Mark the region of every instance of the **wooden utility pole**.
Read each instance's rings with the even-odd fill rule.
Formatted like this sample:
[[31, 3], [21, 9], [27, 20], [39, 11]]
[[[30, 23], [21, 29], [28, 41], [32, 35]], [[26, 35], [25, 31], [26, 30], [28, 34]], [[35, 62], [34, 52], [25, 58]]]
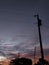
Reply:
[[34, 49], [34, 65], [36, 62], [36, 46]]
[[35, 15], [33, 16], [37, 17], [38, 24], [38, 28], [39, 36], [40, 47], [41, 53], [41, 58], [44, 59], [43, 47], [42, 44], [41, 33], [40, 28], [42, 24], [41, 21], [41, 19], [39, 19], [39, 15]]

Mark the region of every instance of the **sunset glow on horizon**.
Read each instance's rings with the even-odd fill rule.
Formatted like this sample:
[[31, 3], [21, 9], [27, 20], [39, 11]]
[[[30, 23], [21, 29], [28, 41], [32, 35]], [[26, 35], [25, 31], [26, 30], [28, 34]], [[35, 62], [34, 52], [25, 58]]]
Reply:
[[36, 15], [38, 12], [39, 16], [39, 17], [42, 21], [41, 30], [41, 34], [43, 49], [45, 57], [45, 58], [49, 60], [49, 14], [48, 16], [49, 12], [49, 0], [0, 0], [0, 57], [2, 52], [3, 57], [5, 53], [5, 56], [9, 58], [10, 57], [15, 57], [15, 53], [17, 56], [18, 53], [22, 54], [21, 56], [23, 56], [24, 53], [25, 55], [26, 53], [26, 58], [28, 53], [28, 58], [29, 56], [33, 57], [34, 55], [35, 52], [36, 54], [35, 55], [37, 56], [36, 59], [38, 56], [37, 55], [41, 56], [40, 47], [39, 36], [38, 31], [38, 27], [37, 22], [38, 24], [37, 18], [33, 16]]

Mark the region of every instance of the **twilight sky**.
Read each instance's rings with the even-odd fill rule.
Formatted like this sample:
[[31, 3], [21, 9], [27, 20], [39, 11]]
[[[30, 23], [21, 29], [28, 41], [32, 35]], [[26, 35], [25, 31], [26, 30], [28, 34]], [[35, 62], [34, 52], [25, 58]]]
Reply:
[[42, 23], [43, 25], [41, 27], [42, 39], [43, 45], [46, 49], [47, 46], [49, 49], [49, 14], [48, 16], [49, 12], [49, 0], [0, 0], [0, 46], [2, 47], [0, 47], [3, 51], [3, 47], [7, 47], [9, 50], [9, 46], [11, 50], [13, 47], [15, 51], [21, 51], [31, 53], [34, 48], [35, 44], [38, 48], [39, 46], [38, 33], [37, 24], [37, 20], [38, 19], [34, 18], [34, 15], [38, 13], [40, 17], [41, 20], [42, 18]]

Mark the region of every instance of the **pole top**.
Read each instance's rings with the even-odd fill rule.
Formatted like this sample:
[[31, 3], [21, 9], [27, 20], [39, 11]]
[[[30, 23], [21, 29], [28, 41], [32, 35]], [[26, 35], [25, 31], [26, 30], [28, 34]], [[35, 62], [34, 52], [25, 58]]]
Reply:
[[34, 17], [37, 17], [38, 25], [39, 26], [41, 26], [42, 25], [41, 20], [39, 17], [38, 13], [37, 15], [34, 15]]

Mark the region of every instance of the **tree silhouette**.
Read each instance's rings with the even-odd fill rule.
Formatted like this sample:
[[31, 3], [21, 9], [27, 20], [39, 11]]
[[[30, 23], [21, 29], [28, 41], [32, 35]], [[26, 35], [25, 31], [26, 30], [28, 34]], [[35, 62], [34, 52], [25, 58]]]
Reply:
[[32, 60], [27, 58], [18, 58], [14, 60], [11, 60], [10, 65], [32, 65]]
[[47, 60], [43, 59], [40, 58], [38, 62], [36, 62], [38, 63], [33, 65], [49, 65], [49, 62]]

